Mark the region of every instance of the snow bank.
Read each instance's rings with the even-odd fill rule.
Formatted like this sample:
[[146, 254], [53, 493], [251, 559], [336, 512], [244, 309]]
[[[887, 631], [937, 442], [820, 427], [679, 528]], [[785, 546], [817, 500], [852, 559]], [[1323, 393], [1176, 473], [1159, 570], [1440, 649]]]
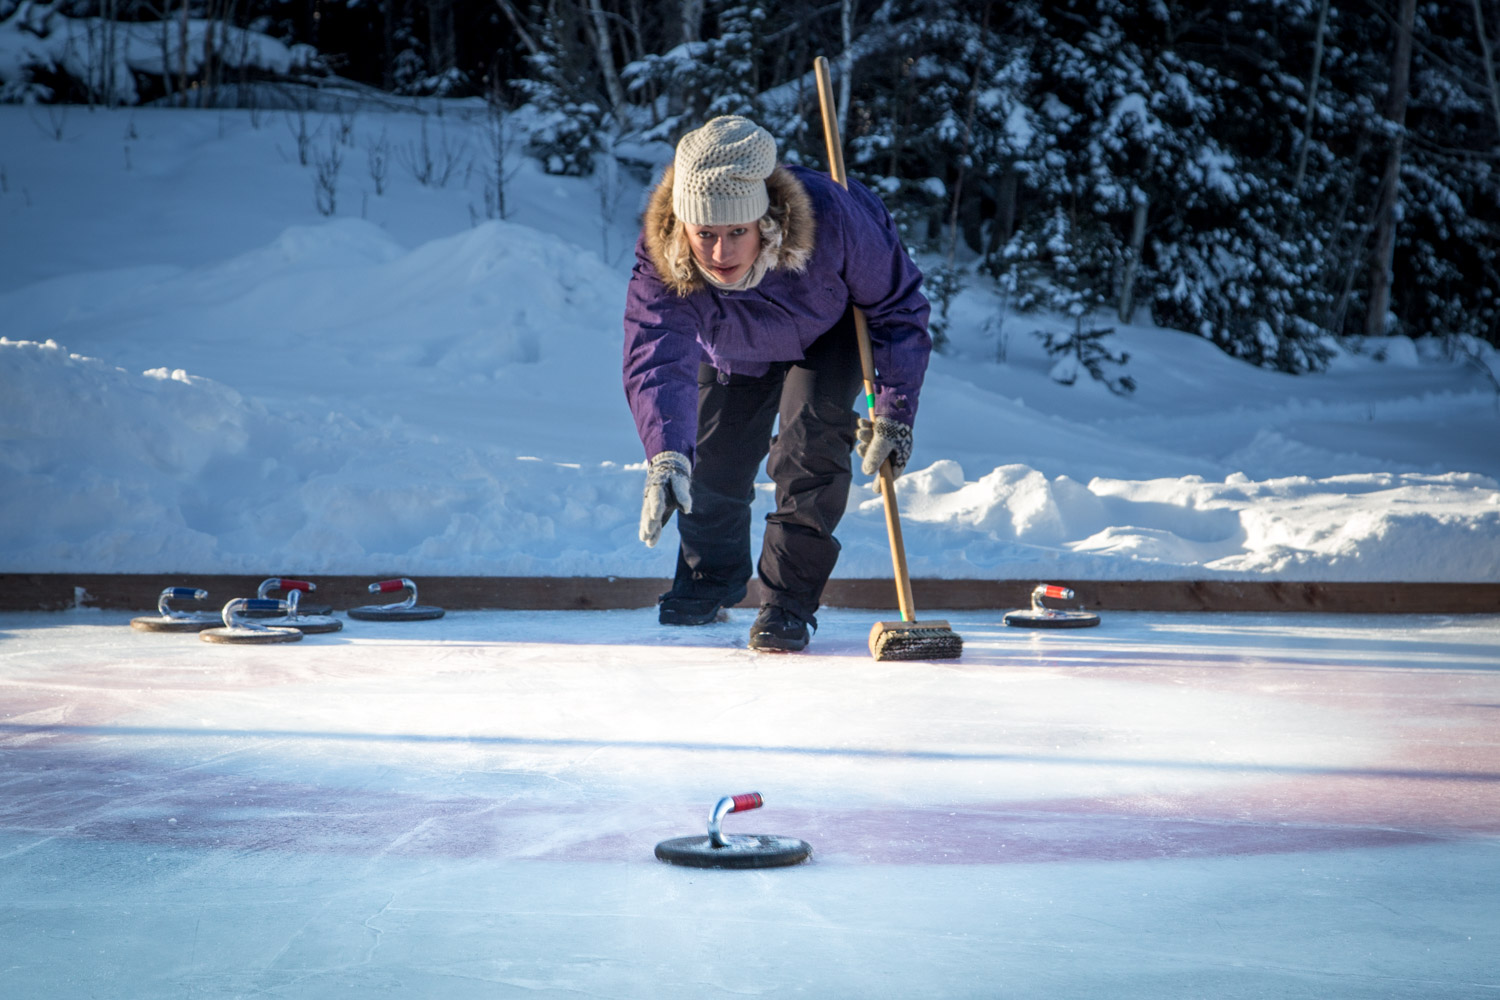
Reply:
[[[674, 526], [651, 551], [635, 539], [644, 459], [620, 386], [621, 316], [630, 260], [604, 262], [594, 248], [626, 245], [630, 220], [600, 234], [598, 193], [587, 180], [517, 172], [512, 221], [465, 225], [474, 191], [431, 189], [394, 175], [384, 197], [364, 199], [370, 218], [316, 216], [308, 176], [276, 148], [286, 136], [236, 120], [231, 112], [100, 112], [72, 122], [65, 142], [19, 126], [5, 163], [13, 181], [0, 200], [9, 239], [0, 244], [0, 317], [0, 572], [670, 576], [675, 560]], [[1385, 361], [1350, 353], [1326, 376], [1287, 377], [1234, 362], [1195, 337], [1138, 326], [1116, 331], [1142, 387], [1128, 400], [1048, 381], [1049, 360], [1024, 321], [997, 365], [992, 302], [970, 290], [954, 306], [954, 354], [933, 359], [916, 439], [915, 465], [898, 484], [911, 571], [922, 577], [987, 578], [1492, 581], [1500, 577], [1500, 494], [1493, 381], [1463, 358], [1437, 357], [1429, 344], [1391, 341]], [[859, 477], [839, 533], [841, 577], [885, 577], [891, 571], [881, 504]], [[362, 139], [412, 133], [416, 119], [361, 113]], [[755, 534], [774, 501], [763, 479], [755, 495]], [[131, 158], [110, 156], [123, 134], [134, 135]]]
[[634, 537], [642, 466], [536, 457], [548, 443], [522, 437], [539, 406], [573, 394], [567, 378], [582, 374], [586, 394], [619, 365], [618, 277], [557, 239], [502, 223], [489, 223], [404, 253], [377, 228], [355, 219], [290, 229], [266, 247], [202, 268], [160, 273], [151, 282], [98, 280], [105, 293], [84, 305], [54, 284], [5, 297], [10, 312], [32, 326], [98, 336], [128, 331], [145, 356], [177, 355], [209, 360], [221, 376], [280, 390], [251, 398], [211, 378], [156, 367], [136, 373], [71, 352], [57, 342], [0, 341], [0, 481], [8, 485], [0, 502], [0, 565], [3, 569], [137, 571], [594, 575], [639, 571], [642, 549]]
[[[1025, 465], [1007, 465], [969, 482], [956, 462], [938, 462], [897, 482], [915, 573], [948, 577], [1064, 577], [1106, 579], [1252, 579], [1480, 582], [1495, 579], [1500, 520], [1500, 482], [1477, 474], [1379, 474], [1253, 481], [1238, 473], [1216, 483], [1197, 476], [1141, 481], [1096, 478], [1084, 485], [1062, 475], [1051, 479]], [[866, 552], [858, 560], [877, 576], [881, 553]], [[880, 500], [864, 499], [860, 511], [872, 516], [880, 514]]]
[[572, 574], [620, 572], [612, 553], [633, 543], [640, 471], [606, 464], [586, 470], [462, 448], [439, 449], [396, 426], [370, 426], [332, 412], [316, 423], [278, 414], [215, 381], [161, 368], [136, 375], [46, 342], [0, 340], [0, 553], [0, 570], [261, 572], [274, 565], [306, 572]]
[[[560, 575], [648, 575], [669, 573], [670, 543], [649, 556], [635, 539], [641, 464], [573, 463], [433, 439], [398, 422], [329, 412], [316, 421], [280, 413], [216, 381], [161, 367], [135, 374], [45, 342], [0, 340], [0, 481], [0, 570], [63, 571]], [[1135, 482], [1097, 478], [1086, 484], [1007, 464], [969, 481], [957, 461], [943, 460], [905, 476], [898, 484], [916, 573], [945, 577], [1046, 576], [1121, 578], [1279, 577], [1288, 579], [1485, 580], [1495, 575], [1493, 539], [1500, 537], [1500, 494], [1495, 481], [1473, 474], [1389, 474], [1214, 483], [1195, 476]], [[889, 570], [880, 502], [860, 487], [851, 499], [841, 576], [882, 576]], [[477, 368], [534, 363], [541, 339], [505, 340]], [[452, 262], [439, 248], [426, 248], [403, 266]], [[768, 484], [756, 500], [762, 514], [772, 507]]]

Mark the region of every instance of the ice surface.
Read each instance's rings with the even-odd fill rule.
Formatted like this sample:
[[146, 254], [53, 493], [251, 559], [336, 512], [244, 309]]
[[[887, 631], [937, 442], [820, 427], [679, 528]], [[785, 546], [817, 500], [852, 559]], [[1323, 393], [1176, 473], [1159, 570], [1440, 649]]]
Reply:
[[[1500, 752], [1493, 718], [1500, 703], [1500, 617], [1106, 614], [1099, 629], [1043, 633], [1004, 628], [997, 613], [941, 612], [965, 638], [965, 658], [947, 663], [875, 663], [863, 649], [870, 613], [828, 609], [806, 655], [754, 654], [743, 647], [751, 612], [734, 610], [729, 621], [698, 629], [661, 629], [650, 612], [452, 612], [440, 622], [360, 623], [286, 647], [226, 647], [130, 630], [127, 612], [0, 613], [0, 977], [6, 997], [935, 997], [1484, 997], [1500, 989]], [[765, 808], [725, 818], [724, 832], [793, 835], [813, 844], [812, 861], [792, 869], [732, 872], [673, 868], [652, 857], [656, 841], [700, 833], [721, 794], [763, 793]]]

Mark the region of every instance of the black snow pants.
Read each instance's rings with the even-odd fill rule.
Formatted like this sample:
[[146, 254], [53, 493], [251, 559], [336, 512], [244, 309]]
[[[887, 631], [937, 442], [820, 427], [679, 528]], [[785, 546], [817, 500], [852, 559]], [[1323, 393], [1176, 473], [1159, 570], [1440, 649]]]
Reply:
[[853, 406], [863, 384], [851, 312], [808, 347], [804, 360], [777, 363], [763, 376], [723, 375], [708, 364], [699, 367], [698, 438], [692, 480], [693, 514], [678, 514], [681, 544], [671, 596], [717, 598], [727, 607], [743, 600], [751, 574], [750, 523], [755, 479], [763, 458], [775, 487], [776, 510], [768, 515], [758, 570], [768, 601], [812, 622], [841, 547], [833, 533], [844, 512], [852, 479], [851, 457], [858, 421]]

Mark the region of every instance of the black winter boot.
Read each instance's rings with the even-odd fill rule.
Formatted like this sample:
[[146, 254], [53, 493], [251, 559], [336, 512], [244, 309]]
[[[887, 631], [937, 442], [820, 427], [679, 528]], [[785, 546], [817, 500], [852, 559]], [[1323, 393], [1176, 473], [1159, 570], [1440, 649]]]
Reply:
[[706, 625], [716, 621], [722, 608], [739, 600], [727, 601], [723, 598], [707, 598], [679, 596], [668, 594], [659, 598], [659, 623], [663, 625], [693, 626]]
[[811, 631], [816, 631], [816, 621], [804, 621], [800, 616], [783, 607], [768, 604], [763, 606], [750, 631], [749, 648], [761, 650], [786, 651], [800, 651], [807, 646]]

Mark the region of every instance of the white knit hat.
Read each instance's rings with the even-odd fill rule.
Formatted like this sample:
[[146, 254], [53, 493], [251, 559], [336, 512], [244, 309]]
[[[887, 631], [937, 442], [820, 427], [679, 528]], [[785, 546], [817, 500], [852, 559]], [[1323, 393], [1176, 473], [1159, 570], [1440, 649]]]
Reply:
[[742, 116], [722, 116], [683, 136], [677, 147], [674, 161], [673, 210], [679, 221], [694, 225], [729, 225], [753, 222], [765, 215], [769, 202], [765, 181], [776, 165], [776, 144], [769, 132]]

